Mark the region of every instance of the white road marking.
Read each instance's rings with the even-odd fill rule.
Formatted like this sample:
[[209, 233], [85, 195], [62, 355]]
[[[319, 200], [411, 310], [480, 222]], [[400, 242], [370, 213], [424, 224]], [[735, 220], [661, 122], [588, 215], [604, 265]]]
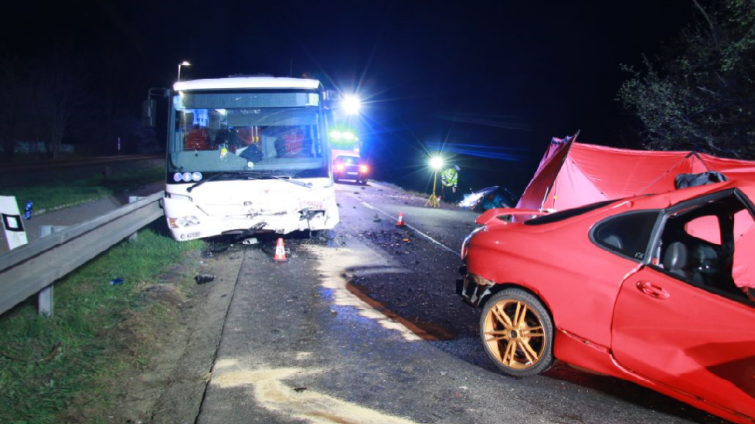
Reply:
[[[417, 228], [405, 223], [404, 226], [405, 226], [434, 243], [458, 257], [459, 252], [451, 248], [436, 240], [430, 236], [417, 229]], [[388, 217], [392, 219], [395, 218], [386, 212], [368, 203], [349, 193], [344, 193], [353, 198], [364, 205], [366, 207], [370, 209], [376, 210]]]

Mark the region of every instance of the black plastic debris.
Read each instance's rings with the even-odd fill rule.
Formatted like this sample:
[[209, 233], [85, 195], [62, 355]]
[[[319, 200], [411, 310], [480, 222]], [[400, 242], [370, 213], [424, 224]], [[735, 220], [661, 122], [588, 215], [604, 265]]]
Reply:
[[203, 284], [211, 282], [215, 280], [216, 276], [214, 275], [205, 274], [195, 275], [195, 281], [199, 284]]
[[728, 181], [727, 177], [722, 173], [715, 171], [709, 171], [701, 173], [680, 174], [675, 177], [675, 186], [677, 189], [700, 186], [710, 184]]
[[215, 253], [220, 253], [224, 252], [228, 250], [230, 246], [228, 244], [218, 243], [212, 243], [210, 246], [210, 252]]

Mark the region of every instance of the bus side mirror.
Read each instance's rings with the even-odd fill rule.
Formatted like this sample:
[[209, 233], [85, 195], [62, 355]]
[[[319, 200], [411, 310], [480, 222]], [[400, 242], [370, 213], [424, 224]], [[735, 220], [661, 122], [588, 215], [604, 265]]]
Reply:
[[340, 99], [340, 95], [338, 91], [336, 90], [326, 90], [324, 94], [326, 94], [324, 96], [325, 100], [332, 101], [330, 102], [336, 101]]
[[152, 99], [148, 99], [142, 102], [142, 120], [143, 126], [150, 128], [154, 128], [156, 125], [156, 100]]

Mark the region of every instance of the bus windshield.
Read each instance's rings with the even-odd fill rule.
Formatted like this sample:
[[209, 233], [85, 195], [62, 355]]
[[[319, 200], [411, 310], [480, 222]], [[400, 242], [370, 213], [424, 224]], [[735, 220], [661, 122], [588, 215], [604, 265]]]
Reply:
[[168, 172], [210, 172], [258, 171], [303, 178], [328, 176], [325, 141], [323, 137], [324, 118], [317, 93], [306, 92], [248, 93], [182, 93], [173, 99], [173, 130], [170, 136]]

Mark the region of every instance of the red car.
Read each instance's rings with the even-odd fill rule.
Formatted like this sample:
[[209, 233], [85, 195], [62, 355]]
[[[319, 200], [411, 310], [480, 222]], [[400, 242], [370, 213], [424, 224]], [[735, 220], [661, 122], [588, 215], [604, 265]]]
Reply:
[[635, 382], [737, 423], [755, 423], [755, 301], [755, 260], [755, 182], [728, 181], [652, 195], [597, 203], [549, 214], [513, 209], [490, 209], [476, 220], [481, 225], [462, 243], [463, 279], [457, 282], [457, 292], [471, 305], [483, 307], [479, 332], [487, 355], [504, 372], [518, 377], [545, 372], [557, 359], [569, 364]]

